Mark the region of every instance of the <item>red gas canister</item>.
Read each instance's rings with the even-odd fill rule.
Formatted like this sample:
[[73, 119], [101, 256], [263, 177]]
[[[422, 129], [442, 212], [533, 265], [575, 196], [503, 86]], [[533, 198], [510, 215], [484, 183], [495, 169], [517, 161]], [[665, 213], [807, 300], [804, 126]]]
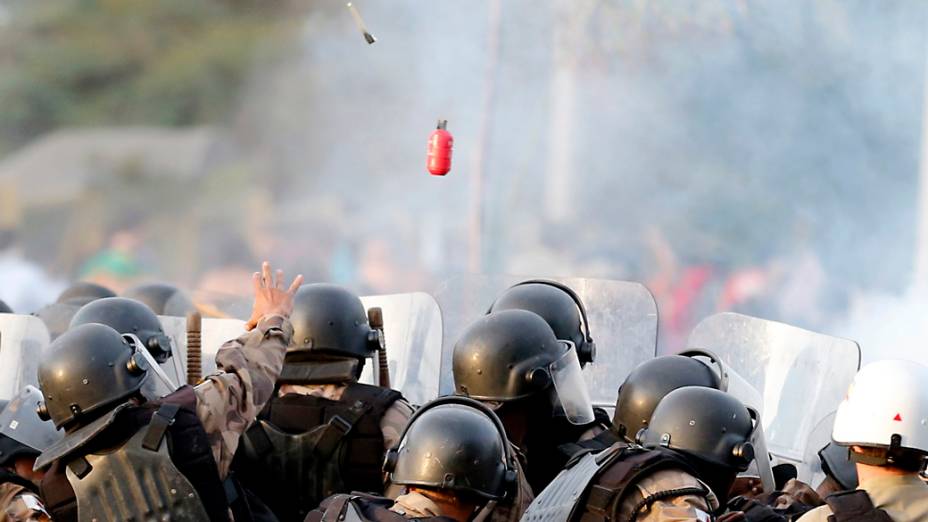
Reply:
[[427, 169], [432, 175], [443, 176], [449, 172], [451, 167], [451, 159], [453, 143], [453, 136], [446, 130], [447, 120], [439, 120], [436, 130], [431, 133], [428, 143], [427, 162]]

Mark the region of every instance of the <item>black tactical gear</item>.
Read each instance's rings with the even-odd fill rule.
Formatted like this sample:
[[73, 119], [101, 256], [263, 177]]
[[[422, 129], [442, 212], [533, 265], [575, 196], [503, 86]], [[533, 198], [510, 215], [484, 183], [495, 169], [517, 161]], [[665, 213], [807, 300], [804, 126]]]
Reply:
[[652, 416], [648, 427], [639, 434], [638, 441], [646, 448], [664, 447], [678, 450], [720, 467], [743, 472], [754, 459], [754, 447], [752, 439], [759, 418], [731, 395], [711, 388], [691, 386], [672, 391], [659, 403]]
[[568, 345], [559, 341], [548, 324], [537, 314], [523, 310], [503, 310], [482, 317], [469, 326], [454, 346], [452, 364], [455, 387], [458, 394], [481, 400], [507, 402], [535, 395], [548, 389], [552, 384], [550, 365], [565, 355]]
[[[159, 403], [150, 403], [139, 406], [127, 404], [119, 408], [109, 423], [99, 428], [93, 436], [65, 453], [53, 463], [42, 482], [42, 495], [54, 521], [89, 521], [94, 514], [103, 513], [99, 520], [148, 520], [150, 515], [142, 512], [147, 509], [159, 517], [169, 515], [172, 520], [196, 520], [227, 521], [230, 504], [227, 495], [234, 487], [220, 480], [208, 437], [195, 412], [196, 397], [191, 387], [185, 386]], [[150, 498], [151, 506], [132, 499]]]
[[171, 339], [165, 333], [159, 320], [154, 311], [144, 304], [136, 300], [122, 297], [112, 297], [99, 299], [84, 305], [74, 316], [71, 321], [71, 328], [82, 324], [97, 323], [107, 325], [121, 334], [132, 334], [138, 337], [158, 363], [164, 363], [172, 354]]
[[38, 369], [38, 381], [45, 399], [41, 408], [43, 417], [48, 415], [58, 429], [64, 427], [70, 434], [76, 426], [94, 418], [101, 412], [106, 412], [135, 394], [140, 390], [147, 376], [146, 361], [137, 355], [132, 347], [116, 330], [101, 324], [92, 323], [76, 326], [55, 340], [43, 356]]
[[136, 286], [123, 292], [123, 297], [136, 300], [146, 305], [158, 315], [167, 316], [186, 317], [188, 313], [195, 311], [196, 306], [187, 294], [182, 290], [172, 285], [164, 283], [149, 283]]
[[116, 295], [113, 291], [101, 285], [89, 282], [78, 282], [73, 284], [62, 292], [57, 299], [56, 303], [67, 303], [82, 306], [94, 300], [109, 297], [115, 297]]
[[[581, 390], [584, 385], [572, 343], [557, 339], [550, 327], [542, 318], [533, 312], [512, 309], [495, 312], [480, 318], [469, 327], [455, 345], [452, 360], [452, 368], [457, 394], [477, 399], [504, 403], [497, 410], [501, 419], [510, 428], [514, 422], [526, 422], [524, 439], [514, 441], [527, 458], [526, 476], [534, 491], [541, 491], [557, 474], [569, 456], [559, 453], [558, 446], [576, 442], [588, 429], [598, 425], [594, 417], [579, 421], [568, 417], [567, 412], [582, 410]], [[569, 385], [558, 385], [558, 363], [572, 356], [577, 378]]]
[[[752, 461], [758, 463], [760, 477], [771, 475], [763, 434], [758, 414], [727, 393], [707, 387], [688, 386], [672, 391], [659, 403], [653, 414], [648, 427], [639, 432], [637, 441], [648, 449], [669, 448], [679, 451], [698, 472], [697, 476], [713, 489], [722, 503], [727, 502], [727, 495], [738, 472], [745, 471]], [[763, 459], [755, 459], [755, 454], [762, 455]]]
[[385, 450], [380, 422], [387, 409], [402, 396], [397, 391], [356, 383], [348, 384], [339, 402], [310, 395], [289, 394], [273, 398], [259, 415], [258, 420], [243, 437], [233, 465], [243, 485], [252, 491], [282, 520], [300, 520], [324, 498], [338, 492], [351, 491], [381, 492], [383, 488], [382, 467]]
[[[619, 443], [598, 454], [587, 454], [572, 461], [567, 469], [538, 496], [522, 518], [523, 522], [560, 522], [580, 520], [587, 521], [603, 520], [616, 521], [619, 508], [632, 492], [639, 492], [634, 486], [642, 479], [659, 471], [676, 470], [698, 477], [688, 460], [675, 451], [662, 448], [647, 450], [639, 446]], [[695, 487], [656, 493], [641, 500], [636, 511], [644, 510], [656, 501], [682, 496], [700, 496], [708, 499], [711, 493], [707, 488]]]
[[0, 466], [8, 465], [16, 458], [22, 456], [36, 457], [49, 446], [62, 438], [51, 422], [41, 420], [38, 415], [37, 408], [43, 400], [41, 392], [33, 386], [27, 385], [17, 396], [12, 399], [0, 413]]
[[398, 447], [388, 450], [383, 470], [388, 473], [393, 484], [454, 491], [493, 501], [514, 494], [517, 478], [517, 473], [503, 425], [489, 408], [479, 402], [462, 397], [443, 397], [430, 402], [418, 410], [406, 426]]
[[359, 297], [338, 285], [320, 284], [302, 285], [294, 297], [294, 308], [290, 318], [294, 329], [293, 340], [287, 356], [287, 362], [302, 360], [318, 355], [344, 356], [362, 359], [369, 357], [383, 345], [382, 333], [370, 326], [365, 308]]
[[576, 347], [581, 364], [592, 363], [595, 358], [596, 349], [589, 330], [589, 323], [585, 307], [577, 294], [567, 286], [554, 281], [542, 280], [528, 280], [513, 286], [500, 295], [489, 309], [488, 314], [502, 310], [519, 309], [536, 313], [548, 323], [558, 339], [571, 341]]
[[[309, 513], [303, 522], [405, 522], [409, 519], [398, 513], [391, 511], [390, 507], [395, 503], [391, 499], [356, 493], [351, 494], [338, 494], [325, 499], [318, 508]], [[443, 522], [454, 522], [454, 519], [446, 517], [418, 517], [416, 521]]]
[[840, 446], [832, 441], [818, 452], [823, 472], [834, 480], [845, 490], [852, 490], [857, 488], [858, 484], [858, 477], [855, 463], [850, 459], [850, 448], [845, 446]]
[[617, 435], [630, 442], [634, 440], [639, 430], [646, 427], [658, 403], [670, 392], [685, 386], [702, 386], [718, 389], [720, 385], [720, 378], [709, 366], [694, 358], [681, 355], [669, 355], [655, 358], [641, 364], [628, 375], [620, 387], [612, 425]]
[[829, 521], [838, 522], [893, 522], [892, 518], [883, 510], [875, 507], [866, 491], [862, 490], [847, 491], [835, 493], [826, 497], [825, 501], [831, 510], [833, 514], [829, 516]]

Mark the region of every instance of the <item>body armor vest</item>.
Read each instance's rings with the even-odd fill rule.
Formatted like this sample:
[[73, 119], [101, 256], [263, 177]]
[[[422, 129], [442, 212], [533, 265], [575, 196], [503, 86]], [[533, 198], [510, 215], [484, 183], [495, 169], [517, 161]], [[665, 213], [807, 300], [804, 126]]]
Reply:
[[244, 484], [256, 494], [283, 520], [300, 520], [323, 499], [335, 493], [353, 491], [381, 493], [383, 488], [382, 466], [385, 450], [380, 422], [385, 412], [402, 395], [396, 391], [353, 382], [345, 390], [339, 402], [309, 395], [290, 394], [272, 398], [256, 422], [246, 433], [236, 457], [235, 467]]
[[[567, 470], [559, 476], [533, 503], [523, 520], [543, 522], [580, 521], [584, 522], [603, 521], [617, 522], [619, 510], [631, 491], [638, 491], [633, 486], [644, 477], [662, 470], [679, 470], [696, 476], [691, 467], [681, 456], [670, 450], [662, 449], [647, 450], [639, 446], [621, 443], [597, 454], [589, 453], [574, 459]], [[687, 495], [709, 496], [709, 491], [704, 488], [685, 488], [655, 494], [641, 500], [633, 512], [638, 513], [659, 500]], [[559, 505], [558, 509], [550, 509]]]
[[173, 405], [167, 405], [160, 408], [146, 429], [141, 429], [122, 446], [113, 452], [86, 455], [71, 461], [67, 468], [67, 476], [76, 494], [79, 520], [85, 522], [104, 520], [156, 520], [197, 521], [209, 519], [194, 486], [173, 465], [164, 439], [167, 426], [171, 423], [179, 408]]
[[[545, 420], [531, 431], [524, 442], [522, 449], [526, 455], [528, 462], [525, 470], [527, 479], [534, 492], [542, 491], [560, 472], [574, 454], [590, 449], [604, 449], [611, 445], [598, 443], [601, 439], [577, 442], [589, 429], [600, 428], [608, 432], [610, 419], [607, 413], [600, 408], [594, 408], [595, 421], [582, 425], [571, 424], [562, 414]], [[601, 433], [603, 437], [609, 437]]]
[[892, 518], [883, 510], [875, 507], [866, 491], [862, 490], [852, 490], [828, 495], [825, 500], [833, 514], [828, 517], [829, 522], [893, 522]]
[[[225, 484], [219, 478], [218, 468], [212, 454], [207, 434], [191, 406], [195, 408], [196, 400], [191, 387], [185, 387], [164, 398], [161, 406], [150, 404], [129, 408], [119, 414], [112, 425], [85, 445], [79, 451], [53, 463], [42, 482], [41, 492], [47, 508], [56, 522], [74, 522], [85, 519], [78, 487], [72, 487], [72, 475], [79, 480], [86, 480], [96, 465], [92, 461], [101, 456], [130, 460], [140, 452], [145, 459], [158, 459], [157, 474], [136, 478], [147, 480], [152, 479], [163, 485], [165, 477], [171, 482], [171, 473], [177, 472], [193, 487], [195, 495], [205, 511], [206, 519], [213, 522], [229, 520], [229, 503]], [[102, 515], [98, 520], [130, 520], [119, 515], [109, 519]], [[154, 437], [160, 432], [163, 439], [158, 446], [154, 446]], [[133, 504], [143, 503], [127, 495], [125, 502]], [[162, 450], [170, 457], [166, 462], [162, 460]], [[120, 466], [115, 460], [102, 466]], [[163, 467], [169, 464], [172, 471], [163, 473]], [[139, 437], [143, 446], [126, 447], [138, 442]], [[147, 434], [149, 444], [153, 449], [145, 448]], [[133, 460], [129, 467], [135, 472], [135, 465]], [[128, 487], [129, 482], [121, 483], [119, 487]], [[150, 467], [147, 462], [139, 470]], [[172, 520], [185, 520], [178, 518], [172, 514]], [[112, 490], [113, 495], [122, 490]], [[84, 500], [84, 504], [96, 501]], [[122, 473], [127, 470], [123, 469], [115, 472]]]

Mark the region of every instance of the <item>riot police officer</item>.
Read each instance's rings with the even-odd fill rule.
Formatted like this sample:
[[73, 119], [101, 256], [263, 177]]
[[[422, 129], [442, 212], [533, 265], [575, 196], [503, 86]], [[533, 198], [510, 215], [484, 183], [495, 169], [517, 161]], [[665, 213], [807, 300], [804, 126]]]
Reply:
[[60, 438], [53, 425], [49, 422], [40, 420], [35, 409], [42, 400], [41, 392], [33, 386], [26, 386], [0, 413], [0, 520], [23, 521], [46, 521], [50, 519], [38, 491], [38, 484], [44, 474], [44, 470], [34, 470], [35, 460], [44, 449]]
[[547, 322], [558, 339], [572, 342], [576, 348], [581, 367], [594, 362], [596, 354], [596, 346], [591, 334], [586, 308], [578, 295], [569, 287], [559, 282], [546, 280], [527, 280], [514, 285], [501, 294], [490, 307], [488, 313], [505, 310], [518, 309], [534, 312]]
[[165, 362], [172, 354], [172, 345], [170, 337], [166, 335], [160, 322], [154, 311], [140, 301], [123, 297], [107, 297], [92, 301], [81, 307], [71, 320], [70, 329], [83, 324], [97, 323], [109, 326], [121, 334], [132, 334], [138, 337], [154, 358], [159, 364]]
[[295, 297], [293, 315], [294, 335], [274, 396], [260, 414], [256, 423], [246, 434], [235, 464], [238, 475], [246, 487], [252, 491], [283, 520], [300, 520], [323, 499], [335, 493], [355, 491], [383, 493], [382, 465], [385, 452], [396, 443], [413, 410], [397, 390], [358, 383], [366, 359], [374, 355], [383, 345], [383, 332], [370, 325], [367, 312], [358, 296], [339, 286], [328, 284], [310, 284], [300, 288]]
[[64, 439], [44, 450], [35, 463], [37, 467], [52, 465], [42, 481], [41, 493], [54, 520], [229, 520], [230, 507], [235, 509], [235, 492], [225, 487], [231, 460], [243, 432], [272, 393], [293, 331], [289, 321], [293, 297], [303, 277], [298, 276], [288, 290], [283, 289], [283, 275], [279, 270], [275, 281], [267, 262], [254, 277], [255, 297], [252, 316], [246, 326], [251, 331], [225, 344], [216, 355], [217, 372], [195, 387], [185, 386], [157, 401], [149, 401], [140, 393], [155, 364], [144, 346], [133, 346], [135, 340], [99, 323], [80, 324], [58, 338], [43, 357], [38, 370], [40, 386], [46, 398], [39, 410], [65, 432]]
[[710, 367], [694, 357], [699, 352], [690, 352], [690, 355], [671, 355], [656, 357], [637, 366], [626, 378], [619, 388], [612, 428], [616, 435], [627, 442], [634, 442], [639, 431], [647, 427], [655, 408], [663, 398], [673, 390], [687, 386], [701, 386], [719, 389], [721, 384], [719, 375]]
[[114, 292], [104, 286], [89, 282], [78, 282], [73, 284], [61, 293], [55, 303], [50, 304], [36, 311], [34, 315], [40, 318], [46, 325], [52, 341], [69, 328], [72, 318], [81, 307], [94, 300], [117, 296]]
[[548, 324], [538, 315], [529, 311], [513, 309], [494, 312], [475, 321], [463, 334], [453, 348], [452, 369], [457, 394], [470, 397], [491, 405], [504, 424], [510, 439], [524, 455], [526, 477], [533, 490], [540, 491], [560, 470], [568, 457], [557, 450], [561, 444], [576, 442], [577, 430], [558, 430], [559, 425], [551, 421], [556, 416], [562, 416], [570, 424], [587, 427], [596, 421], [581, 372], [578, 355], [572, 343], [558, 339]]
[[904, 522], [928, 519], [928, 486], [919, 478], [919, 471], [923, 469], [928, 451], [928, 427], [925, 422], [928, 412], [928, 367], [909, 361], [886, 360], [869, 364], [859, 371], [837, 411], [832, 436], [834, 442], [847, 450], [856, 467], [859, 484], [857, 489], [833, 494], [825, 498], [826, 505], [812, 510], [798, 520], [804, 522], [839, 520], [884, 521]]
[[481, 403], [462, 397], [443, 397], [430, 402], [419, 409], [409, 422], [397, 446], [388, 451], [383, 468], [393, 484], [405, 487], [404, 494], [393, 500], [370, 496], [341, 494], [328, 499], [305, 519], [314, 522], [329, 516], [331, 520], [440, 520], [466, 522], [481, 514], [481, 520], [502, 500], [515, 494], [517, 476], [515, 461], [501, 423], [491, 410]]
[[[514, 285], [501, 294], [491, 306], [488, 313], [514, 309], [526, 310], [537, 314], [548, 323], [558, 339], [571, 342], [575, 346], [581, 367], [594, 362], [596, 354], [596, 346], [590, 331], [589, 319], [583, 301], [570, 287], [556, 281], [544, 280], [527, 280]], [[618, 440], [609, 429], [610, 421], [608, 413], [600, 408], [594, 408], [595, 422], [585, 425], [576, 425], [569, 422], [561, 415], [555, 415], [552, 420], [558, 432], [562, 433], [567, 442], [558, 449], [568, 457], [585, 449], [605, 449]], [[580, 445], [573, 445], [573, 441], [581, 441]]]
[[536, 499], [524, 517], [523, 521], [541, 521], [606, 520], [613, 521], [708, 520], [725, 503], [727, 494], [738, 473], [747, 469], [756, 454], [765, 454], [765, 444], [760, 435], [758, 415], [729, 394], [712, 388], [691, 386], [676, 389], [663, 398], [654, 411], [648, 426], [638, 434], [640, 445], [621, 442], [598, 454], [587, 454], [574, 460]]
[[148, 283], [133, 287], [123, 292], [123, 297], [133, 299], [143, 303], [158, 315], [181, 317], [186, 317], [188, 313], [195, 311], [196, 306], [187, 294], [176, 286], [164, 283]]

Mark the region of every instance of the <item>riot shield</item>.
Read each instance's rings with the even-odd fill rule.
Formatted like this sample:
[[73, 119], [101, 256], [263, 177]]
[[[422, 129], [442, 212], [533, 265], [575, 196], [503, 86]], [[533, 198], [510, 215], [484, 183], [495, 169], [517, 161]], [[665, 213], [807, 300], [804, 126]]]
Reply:
[[[222, 319], [216, 318], [203, 318], [202, 323], [201, 343], [202, 354], [201, 358], [202, 370], [202, 377], [216, 372], [216, 358], [219, 348], [228, 341], [236, 339], [245, 333], [245, 321], [237, 319], [226, 318]], [[186, 346], [186, 336], [185, 339], [185, 358], [187, 353]]]
[[[245, 322], [237, 319], [226, 319], [204, 318], [201, 322], [200, 334], [201, 348], [201, 375], [196, 375], [197, 379], [216, 371], [215, 357], [220, 347], [227, 341], [238, 338], [245, 332], [244, 328]], [[161, 322], [165, 332], [173, 341], [173, 356], [160, 366], [177, 383], [188, 383], [187, 374], [188, 352], [188, 326], [186, 318], [180, 317], [158, 316]]]
[[162, 316], [158, 316], [165, 334], [171, 339], [172, 349], [172, 355], [164, 362], [159, 365], [164, 372], [175, 383], [181, 385], [187, 382], [186, 375], [186, 319], [182, 317]]
[[43, 353], [50, 343], [49, 333], [43, 321], [37, 317], [25, 315], [11, 314], [0, 314], [0, 399], [11, 399], [15, 396], [27, 385], [37, 386], [37, 370], [39, 362]]
[[821, 464], [819, 453], [825, 446], [831, 442], [831, 437], [834, 421], [835, 413], [832, 412], [818, 422], [811, 431], [807, 440], [805, 454], [802, 463], [797, 465], [798, 476], [802, 478], [803, 474], [809, 479], [805, 481], [815, 489], [826, 477]]
[[782, 460], [808, 465], [804, 461], [810, 437], [815, 427], [835, 409], [842, 399], [860, 364], [860, 348], [855, 342], [809, 331], [777, 322], [731, 313], [723, 313], [708, 317], [697, 325], [689, 339], [689, 348], [709, 350], [717, 355], [736, 372], [761, 393], [763, 401], [763, 423], [770, 452]]
[[[586, 365], [583, 371], [593, 405], [612, 410], [615, 404], [618, 387], [637, 365], [656, 356], [658, 311], [654, 298], [644, 285], [634, 282], [577, 278], [548, 278], [565, 284], [576, 292], [586, 307], [590, 323], [590, 330], [597, 347], [596, 362]], [[443, 330], [440, 391], [442, 395], [454, 392], [451, 359], [454, 344], [466, 328], [475, 320], [486, 313], [491, 305], [499, 295], [514, 284], [538, 277], [467, 275], [444, 281], [434, 294], [441, 309]]]
[[[438, 370], [441, 366], [441, 347], [443, 331], [442, 315], [436, 300], [428, 293], [417, 292], [413, 293], [364, 296], [360, 297], [366, 309], [378, 307], [382, 310], [385, 344], [392, 388], [399, 390], [412, 404], [423, 404], [437, 397], [440, 383]], [[362, 382], [374, 383], [374, 364], [366, 364], [361, 378]]]

